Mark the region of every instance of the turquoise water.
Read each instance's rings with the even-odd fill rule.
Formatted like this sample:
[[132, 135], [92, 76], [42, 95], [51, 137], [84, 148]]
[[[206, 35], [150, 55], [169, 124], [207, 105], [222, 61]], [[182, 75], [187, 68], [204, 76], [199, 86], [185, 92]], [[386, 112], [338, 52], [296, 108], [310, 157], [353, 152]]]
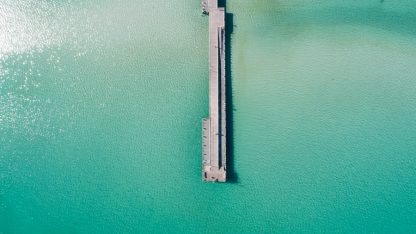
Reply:
[[411, 233], [416, 226], [416, 1], [312, 1], [298, 0], [228, 1], [227, 9], [233, 16], [234, 29], [231, 39], [231, 64], [233, 107], [233, 166], [236, 178], [233, 184], [207, 184], [201, 182], [201, 119], [208, 115], [208, 75], [207, 18], [200, 17], [200, 1], [88, 0], [70, 1], [0, 0], [0, 233], [306, 233]]

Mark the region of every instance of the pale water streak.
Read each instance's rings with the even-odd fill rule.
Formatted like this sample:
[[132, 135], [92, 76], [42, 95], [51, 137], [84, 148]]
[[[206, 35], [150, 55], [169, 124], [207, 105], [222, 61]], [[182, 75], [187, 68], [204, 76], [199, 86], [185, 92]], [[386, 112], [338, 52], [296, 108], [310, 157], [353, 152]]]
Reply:
[[201, 118], [208, 115], [208, 62], [207, 19], [200, 15], [200, 1], [66, 0], [15, 1], [0, 0], [0, 233], [206, 233], [274, 233], [279, 232], [408, 233], [415, 229], [416, 156], [416, 2], [383, 0], [347, 1], [266, 0], [262, 1], [229, 0], [227, 12], [233, 13], [234, 32], [231, 39], [231, 68], [233, 91], [234, 166], [237, 182], [222, 185], [202, 183], [200, 176], [201, 154]]

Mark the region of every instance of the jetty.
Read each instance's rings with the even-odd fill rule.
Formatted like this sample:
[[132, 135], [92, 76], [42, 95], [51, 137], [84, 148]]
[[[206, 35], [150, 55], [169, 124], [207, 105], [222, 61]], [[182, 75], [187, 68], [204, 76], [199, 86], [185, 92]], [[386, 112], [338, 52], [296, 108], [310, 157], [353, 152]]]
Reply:
[[225, 9], [218, 6], [218, 0], [202, 0], [202, 13], [209, 15], [209, 117], [202, 120], [202, 177], [204, 181], [217, 182], [226, 182], [226, 163], [227, 159], [226, 154], [226, 104], [225, 49]]

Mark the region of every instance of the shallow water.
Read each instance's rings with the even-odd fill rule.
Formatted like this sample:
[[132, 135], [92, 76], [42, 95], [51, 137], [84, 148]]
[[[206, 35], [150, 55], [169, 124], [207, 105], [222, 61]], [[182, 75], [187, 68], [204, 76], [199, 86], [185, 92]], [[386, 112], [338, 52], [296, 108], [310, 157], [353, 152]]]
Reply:
[[234, 183], [208, 184], [201, 182], [201, 118], [208, 115], [208, 75], [207, 18], [200, 16], [199, 1], [135, 1], [129, 0], [109, 1], [22, 1], [0, 0], [0, 233], [206, 233], [332, 232], [408, 233], [416, 228], [416, 143], [416, 1], [369, 1], [311, 1], [300, 0], [228, 1], [227, 9], [233, 16], [234, 29], [231, 38], [231, 63], [233, 114], [233, 167], [236, 175]]

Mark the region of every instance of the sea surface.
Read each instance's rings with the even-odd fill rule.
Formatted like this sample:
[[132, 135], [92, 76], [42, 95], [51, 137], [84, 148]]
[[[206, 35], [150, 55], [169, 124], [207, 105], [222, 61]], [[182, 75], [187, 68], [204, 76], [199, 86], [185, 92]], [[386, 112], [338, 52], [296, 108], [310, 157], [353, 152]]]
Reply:
[[231, 150], [229, 169], [230, 183], [222, 184], [203, 183], [201, 179], [201, 118], [208, 116], [208, 18], [200, 15], [200, 0], [0, 0], [0, 234], [91, 233], [370, 233], [410, 233], [416, 231], [416, 0], [352, 0], [227, 0], [227, 30], [232, 33], [229, 38], [228, 74], [230, 79], [229, 95]]

